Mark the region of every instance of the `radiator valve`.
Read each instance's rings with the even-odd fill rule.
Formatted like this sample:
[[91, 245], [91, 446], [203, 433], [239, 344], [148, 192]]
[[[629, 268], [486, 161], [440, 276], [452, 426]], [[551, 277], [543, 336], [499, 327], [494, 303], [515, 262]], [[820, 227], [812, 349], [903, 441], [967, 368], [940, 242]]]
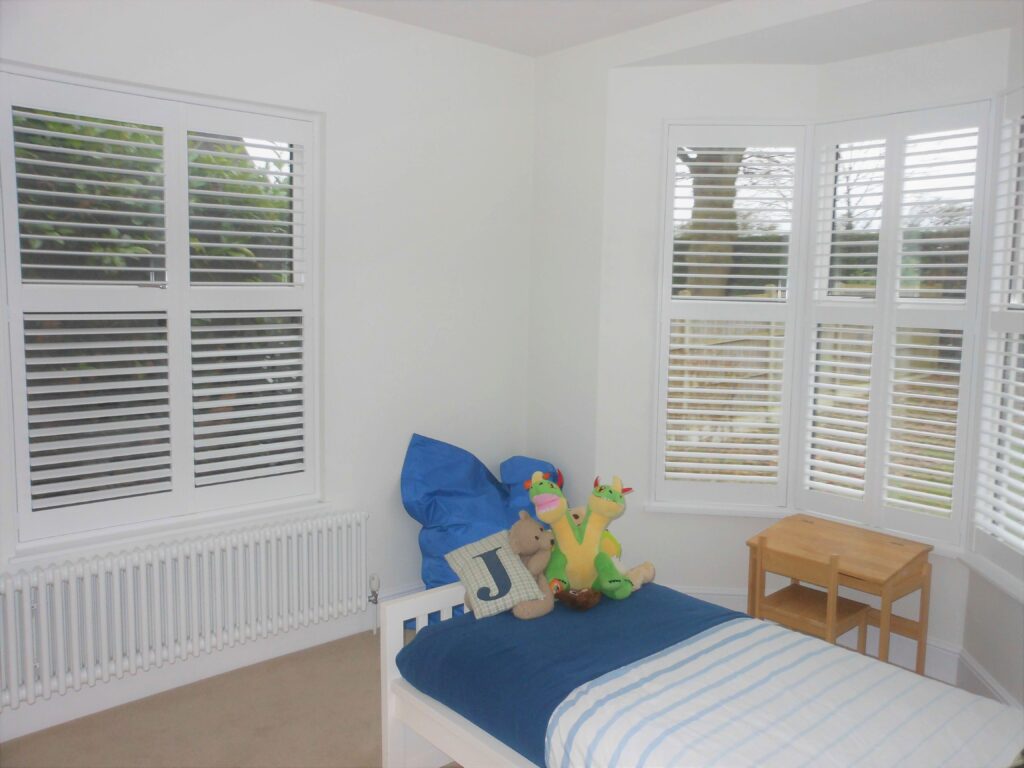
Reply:
[[378, 574], [371, 574], [369, 578], [369, 587], [370, 591], [368, 601], [372, 604], [376, 605], [379, 601], [379, 592], [381, 584]]

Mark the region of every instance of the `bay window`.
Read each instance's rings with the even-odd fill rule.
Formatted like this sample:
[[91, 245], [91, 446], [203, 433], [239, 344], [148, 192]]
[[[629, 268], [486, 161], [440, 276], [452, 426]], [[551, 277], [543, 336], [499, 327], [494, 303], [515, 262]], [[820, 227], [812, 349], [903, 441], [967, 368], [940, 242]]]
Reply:
[[[662, 282], [656, 500], [699, 510], [803, 509], [956, 547], [965, 545], [976, 524], [975, 548], [990, 558], [993, 545], [1005, 551], [1004, 566], [1013, 570], [1024, 550], [1024, 113], [1019, 92], [1007, 98], [1001, 125], [992, 126], [991, 104], [981, 103], [810, 126], [805, 161], [802, 128], [777, 126], [674, 126], [669, 130], [670, 183]], [[989, 157], [999, 155], [990, 174]]]

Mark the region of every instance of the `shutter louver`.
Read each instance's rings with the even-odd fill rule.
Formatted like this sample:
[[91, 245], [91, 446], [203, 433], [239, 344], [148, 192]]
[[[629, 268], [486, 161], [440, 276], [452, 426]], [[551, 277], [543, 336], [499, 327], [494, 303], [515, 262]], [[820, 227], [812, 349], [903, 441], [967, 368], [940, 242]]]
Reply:
[[795, 154], [794, 148], [690, 147], [679, 149], [676, 158], [673, 227], [672, 299], [785, 300], [786, 294], [794, 188]]
[[899, 261], [898, 294], [902, 299], [964, 300], [966, 295], [967, 268], [975, 183], [978, 129], [972, 128], [911, 136], [906, 140], [901, 215], [901, 243]]
[[39, 510], [168, 491], [171, 487], [167, 327], [164, 313], [94, 313], [60, 314], [29, 313], [24, 317], [24, 335], [32, 509]]
[[245, 285], [290, 285], [301, 281], [302, 224], [299, 204], [303, 187], [302, 151], [300, 146], [257, 139], [188, 132], [190, 271], [192, 284]]
[[299, 311], [218, 311], [192, 313], [192, 371], [195, 471], [197, 487], [303, 471], [305, 467], [303, 317]]
[[893, 354], [886, 475], [886, 500], [890, 505], [948, 517], [951, 513], [955, 461], [962, 339], [961, 331], [914, 328], [897, 328]]
[[1018, 552], [1024, 555], [1024, 332], [999, 334], [993, 341], [993, 353], [986, 368], [985, 383], [987, 407], [981, 422], [978, 491], [977, 525]]
[[821, 220], [832, 222], [822, 233], [824, 242], [818, 244], [819, 252], [827, 253], [827, 258], [818, 262], [828, 264], [827, 291], [829, 296], [874, 297], [877, 283], [878, 252], [883, 210], [883, 189], [885, 170], [885, 140], [874, 140], [832, 145], [821, 160], [823, 171], [821, 202], [822, 211]]
[[163, 136], [161, 129], [145, 125], [16, 107], [12, 109], [22, 278], [24, 282], [160, 283], [165, 280], [165, 246]]
[[807, 488], [859, 498], [864, 496], [867, 448], [873, 329], [869, 326], [828, 324], [818, 324], [812, 366], [812, 394], [809, 441]]
[[778, 479], [782, 393], [784, 326], [781, 322], [672, 320], [670, 336], [665, 473], [666, 479], [753, 483], [775, 483]]
[[993, 245], [993, 285], [992, 309], [1024, 309], [1024, 115], [1015, 115], [1003, 122], [995, 208], [995, 235]]

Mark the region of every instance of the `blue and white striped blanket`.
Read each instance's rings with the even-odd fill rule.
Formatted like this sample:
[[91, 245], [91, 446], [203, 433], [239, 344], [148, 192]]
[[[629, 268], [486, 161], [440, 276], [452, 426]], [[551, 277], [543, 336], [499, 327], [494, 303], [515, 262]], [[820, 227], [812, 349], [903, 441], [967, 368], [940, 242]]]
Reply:
[[1024, 745], [1024, 715], [1022, 711], [765, 622], [742, 617], [719, 625], [658, 653], [604, 675], [577, 688], [551, 715], [546, 736], [547, 768], [655, 767], [660, 766], [791, 768], [881, 768], [885, 766], [935, 768], [942, 766], [1007, 768]]

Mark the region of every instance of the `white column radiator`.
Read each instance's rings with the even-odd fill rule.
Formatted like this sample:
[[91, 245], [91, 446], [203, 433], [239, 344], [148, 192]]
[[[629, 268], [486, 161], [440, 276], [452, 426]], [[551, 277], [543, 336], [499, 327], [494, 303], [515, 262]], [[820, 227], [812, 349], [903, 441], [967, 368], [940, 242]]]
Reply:
[[337, 514], [308, 520], [216, 534], [193, 541], [175, 542], [0, 576], [0, 710], [12, 708], [109, 680], [365, 609], [366, 605], [365, 515]]

